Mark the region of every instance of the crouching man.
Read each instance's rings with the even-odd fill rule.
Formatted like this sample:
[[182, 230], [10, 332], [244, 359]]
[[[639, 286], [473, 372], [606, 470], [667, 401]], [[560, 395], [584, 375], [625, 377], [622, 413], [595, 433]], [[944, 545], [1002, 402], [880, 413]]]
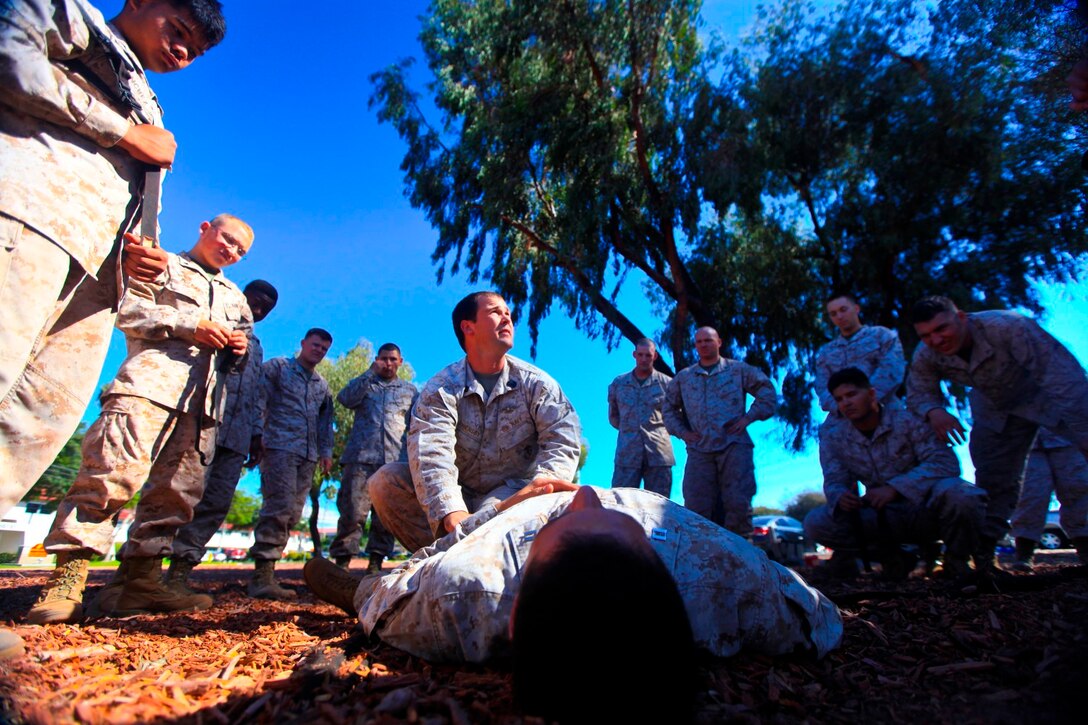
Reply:
[[[821, 657], [840, 643], [843, 625], [836, 606], [792, 572], [776, 564], [744, 540], [657, 494], [634, 488], [603, 490], [554, 481], [532, 484], [493, 507], [482, 508], [437, 542], [417, 552], [409, 562], [384, 576], [356, 579], [322, 558], [307, 562], [305, 580], [319, 597], [359, 617], [364, 631], [392, 646], [434, 662], [479, 662], [513, 658], [515, 696], [525, 713], [560, 721], [690, 721], [698, 680], [694, 659], [697, 648], [723, 658], [743, 650], [773, 655], [806, 651]], [[556, 686], [555, 673], [562, 672], [562, 686]]]
[[[878, 394], [866, 375], [856, 368], [847, 368], [831, 375], [828, 386], [842, 417], [829, 417], [819, 430], [821, 466], [823, 470], [826, 505], [812, 511], [804, 520], [806, 537], [834, 550], [833, 570], [840, 575], [857, 575], [856, 559], [863, 549], [896, 547], [901, 543], [927, 544], [939, 538], [945, 542], [944, 568], [955, 579], [969, 575], [968, 557], [975, 551], [985, 511], [985, 492], [960, 478], [959, 462], [952, 451], [923, 420], [907, 410], [886, 408], [878, 403]], [[859, 496], [858, 481], [865, 485], [866, 493]], [[898, 563], [884, 561], [886, 571]]]

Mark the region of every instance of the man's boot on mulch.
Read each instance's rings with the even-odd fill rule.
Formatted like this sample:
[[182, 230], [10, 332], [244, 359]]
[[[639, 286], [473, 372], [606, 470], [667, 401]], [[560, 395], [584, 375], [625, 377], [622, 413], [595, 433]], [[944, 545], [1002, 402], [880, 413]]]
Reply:
[[1037, 542], [1031, 539], [1023, 537], [1017, 537], [1015, 540], [1015, 548], [1014, 559], [1009, 568], [1013, 571], [1031, 573], [1034, 569], [1034, 555]]
[[255, 568], [253, 576], [248, 586], [248, 593], [250, 597], [282, 601], [291, 601], [297, 599], [297, 593], [293, 590], [278, 585], [275, 578], [275, 560], [257, 559], [255, 563]]
[[851, 580], [856, 579], [859, 573], [858, 569], [857, 560], [858, 552], [853, 550], [837, 549], [832, 552], [832, 555], [828, 562], [828, 573], [833, 577], [838, 579]]
[[25, 654], [25, 644], [22, 638], [12, 630], [7, 628], [0, 628], [0, 660], [5, 660], [17, 658]]
[[113, 616], [129, 616], [139, 614], [205, 610], [213, 605], [213, 598], [203, 594], [184, 594], [165, 586], [162, 581], [162, 557], [128, 557], [125, 561], [127, 567], [124, 586], [113, 612]]
[[121, 560], [110, 581], [96, 591], [89, 597], [85, 612], [88, 619], [96, 619], [112, 615], [124, 586], [127, 569], [125, 561]]
[[358, 616], [354, 606], [354, 596], [361, 579], [351, 575], [325, 558], [315, 557], [306, 563], [303, 573], [307, 585], [316, 596], [324, 601], [337, 606], [350, 616]]
[[80, 621], [83, 617], [82, 600], [88, 574], [89, 554], [58, 554], [57, 564], [37, 601], [28, 612], [27, 621], [31, 624], [72, 623]]
[[374, 575], [381, 575], [383, 572], [382, 565], [385, 558], [381, 555], [371, 555], [369, 558], [366, 574], [369, 576]]
[[350, 556], [337, 556], [335, 559], [335, 564], [340, 568], [345, 571], [349, 570], [352, 557]]
[[163, 582], [166, 587], [180, 594], [192, 596], [198, 594], [188, 586], [188, 578], [198, 562], [194, 562], [178, 559], [171, 559], [171, 563], [164, 577]]

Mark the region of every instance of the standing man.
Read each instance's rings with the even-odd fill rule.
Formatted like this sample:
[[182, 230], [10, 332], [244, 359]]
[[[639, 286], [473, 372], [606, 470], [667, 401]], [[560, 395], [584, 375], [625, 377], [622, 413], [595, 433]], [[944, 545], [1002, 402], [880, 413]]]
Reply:
[[835, 415], [838, 411], [833, 396], [827, 391], [828, 383], [833, 373], [851, 367], [862, 370], [878, 393], [880, 404], [892, 407], [902, 407], [897, 396], [898, 391], [903, 382], [906, 363], [898, 333], [885, 327], [862, 325], [860, 321], [861, 308], [852, 294], [836, 294], [829, 299], [826, 306], [829, 318], [840, 334], [820, 349], [815, 356], [816, 374], [816, 389], [821, 408]]
[[454, 332], [466, 356], [436, 374], [425, 386], [412, 412], [408, 443], [408, 463], [388, 463], [372, 476], [369, 484], [374, 505], [387, 529], [412, 552], [455, 530], [471, 514], [496, 505], [532, 483], [535, 491], [570, 490], [580, 456], [580, 425], [575, 411], [557, 383], [543, 371], [507, 354], [514, 344], [514, 327], [509, 309], [501, 296], [488, 291], [469, 294], [455, 306], [452, 317]]
[[0, 328], [0, 516], [38, 480], [74, 432], [97, 386], [121, 297], [128, 282], [152, 283], [167, 269], [167, 252], [132, 235], [143, 216], [154, 219], [159, 208], [141, 209], [148, 168], [170, 168], [177, 148], [173, 135], [162, 127], [162, 113], [144, 71], [164, 73], [182, 69], [222, 39], [226, 27], [218, 0], [126, 0], [118, 16], [109, 22], [85, 0], [21, 0], [4, 3], [0, 18], [0, 222]]
[[260, 463], [262, 504], [254, 534], [255, 542], [248, 553], [255, 561], [255, 571], [248, 588], [249, 595], [258, 598], [286, 600], [297, 598], [296, 592], [277, 585], [274, 574], [275, 563], [281, 558], [293, 527], [297, 524], [313, 482], [314, 472], [319, 467], [323, 475], [328, 475], [332, 465], [333, 429], [333, 403], [328, 385], [315, 368], [328, 352], [332, 342], [332, 334], [320, 328], [311, 328], [304, 336], [299, 354], [293, 358], [275, 358], [264, 364], [263, 456]]
[[[1004, 311], [963, 312], [947, 297], [926, 297], [914, 304], [911, 321], [923, 343], [914, 353], [908, 381], [908, 407], [924, 417], [940, 438], [954, 444], [963, 443], [967, 433], [959, 420], [945, 409], [947, 402], [939, 384], [945, 380], [970, 387], [969, 397], [974, 423], [969, 446], [978, 486], [987, 492], [989, 499], [979, 550], [975, 557], [976, 568], [992, 569], [995, 543], [1008, 531], [1008, 521], [1020, 493], [1026, 462], [1040, 425], [1067, 439], [1084, 454], [1088, 452], [1088, 376], [1069, 350], [1030, 319], [1017, 313]], [[1088, 537], [1073, 539], [1082, 561], [1088, 564]]]
[[[179, 530], [175, 538], [167, 582], [187, 590], [187, 580], [193, 568], [199, 564], [205, 553], [207, 543], [223, 523], [229, 511], [244, 466], [253, 467], [259, 464], [263, 452], [262, 423], [260, 419], [261, 397], [263, 393], [263, 347], [254, 332], [250, 332], [248, 340], [248, 358], [245, 368], [232, 370], [225, 382], [225, 405], [217, 436], [215, 458], [207, 470], [203, 497], [194, 512], [193, 520]], [[278, 300], [278, 291], [265, 280], [253, 280], [245, 287], [244, 292], [255, 322], [260, 322], [272, 311]]]
[[675, 461], [671, 440], [664, 424], [662, 407], [670, 377], [653, 369], [653, 364], [657, 356], [655, 344], [646, 337], [637, 341], [633, 356], [636, 362], [634, 370], [616, 377], [608, 389], [608, 412], [610, 424], [619, 431], [614, 462], [613, 487], [638, 487], [643, 480], [646, 489], [669, 498], [672, 485], [672, 467]]
[[[696, 331], [695, 346], [700, 361], [682, 370], [669, 384], [663, 411], [667, 432], [686, 441], [688, 457], [684, 475], [683, 490], [686, 507], [737, 534], [746, 537], [751, 535], [751, 500], [756, 491], [752, 440], [746, 429], [753, 422], [766, 419], [773, 414], [776, 402], [776, 392], [768, 377], [752, 365], [720, 357], [720, 338], [715, 328], [703, 327]], [[753, 397], [752, 406], [746, 410], [747, 394]]]
[[330, 555], [339, 566], [347, 570], [351, 559], [358, 551], [363, 526], [369, 512], [371, 523], [366, 552], [368, 557], [367, 574], [380, 574], [383, 560], [393, 553], [394, 538], [383, 526], [376, 510], [372, 508], [367, 479], [386, 462], [407, 461], [406, 440], [411, 409], [419, 395], [415, 385], [396, 377], [403, 361], [400, 349], [395, 343], [385, 343], [379, 348], [377, 356], [368, 371], [352, 380], [337, 396], [337, 402], [355, 413], [351, 434], [340, 460], [343, 472], [337, 502], [340, 515], [337, 526], [337, 535], [330, 547]]
[[31, 624], [74, 622], [82, 618], [82, 596], [92, 555], [106, 555], [112, 543], [115, 515], [140, 490], [141, 496], [121, 556], [125, 573], [114, 610], [126, 614], [208, 608], [213, 600], [205, 595], [185, 595], [162, 586], [161, 560], [170, 554], [177, 529], [190, 521], [204, 488], [205, 459], [214, 453], [215, 422], [219, 413], [212, 391], [223, 368], [243, 359], [252, 322], [244, 296], [220, 271], [244, 257], [253, 242], [253, 230], [239, 218], [224, 214], [201, 223], [198, 241], [188, 253], [170, 256], [162, 284], [132, 282], [120, 308], [117, 325], [126, 335], [127, 355], [114, 380], [103, 393], [101, 414], [84, 436], [80, 471], [59, 507], [44, 547], [57, 556], [57, 566], [27, 618]]

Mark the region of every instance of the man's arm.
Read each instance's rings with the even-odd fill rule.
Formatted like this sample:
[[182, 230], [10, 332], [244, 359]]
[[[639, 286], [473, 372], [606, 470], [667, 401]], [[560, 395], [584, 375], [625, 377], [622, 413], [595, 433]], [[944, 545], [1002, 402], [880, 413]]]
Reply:
[[363, 404], [367, 394], [373, 386], [376, 378], [371, 368], [359, 376], [351, 380], [338, 394], [336, 399], [344, 408], [353, 409]]
[[829, 508], [833, 510], [838, 507], [848, 510], [855, 510], [860, 507], [857, 479], [843, 463], [841, 457], [836, 450], [835, 437], [840, 434], [841, 428], [835, 425], [829, 426], [825, 424], [819, 430], [819, 444], [820, 462], [824, 478], [824, 494]]
[[408, 439], [409, 463], [417, 497], [433, 526], [440, 524], [450, 513], [463, 512], [467, 517], [467, 507], [460, 489], [455, 450], [458, 415], [456, 398], [437, 384], [427, 383], [412, 412]]
[[750, 365], [744, 364], [742, 371], [742, 381], [745, 392], [753, 396], [753, 402], [745, 416], [751, 422], [768, 419], [773, 415], [777, 402], [777, 393], [769, 378], [760, 370]]
[[619, 430], [620, 424], [620, 417], [618, 405], [616, 388], [618, 383], [614, 380], [609, 386], [607, 391], [608, 411], [608, 420], [612, 427]]
[[[333, 425], [334, 417], [334, 409], [332, 397], [327, 388], [318, 410], [317, 425], [317, 439], [319, 454], [322, 459], [328, 459], [331, 465], [334, 437]], [[329, 466], [324, 466], [327, 475]]]
[[948, 441], [954, 445], [961, 444], [966, 440], [966, 432], [960, 421], [945, 409], [947, 402], [940, 386], [941, 375], [933, 355], [924, 344], [920, 344], [913, 357], [907, 382], [907, 407], [926, 420], [937, 435], [940, 440]]
[[581, 430], [580, 423], [572, 405], [555, 382], [550, 380], [538, 379], [534, 387], [531, 413], [537, 433], [538, 452], [536, 457], [533, 479], [553, 479], [571, 481], [577, 472], [581, 449]]
[[814, 364], [815, 366], [815, 388], [821, 409], [827, 412], [830, 412], [836, 409], [835, 400], [827, 388], [831, 373], [830, 366], [827, 361], [822, 349], [816, 353]]
[[871, 384], [877, 391], [879, 399], [882, 403], [888, 403], [894, 399], [899, 388], [902, 384], [906, 369], [906, 363], [901, 342], [898, 335], [895, 331], [884, 328], [877, 328], [881, 333], [882, 337], [879, 349], [879, 362], [870, 379]]
[[662, 406], [662, 413], [666, 429], [668, 433], [690, 443], [696, 442], [700, 436], [689, 425], [683, 405], [681, 383], [681, 370], [668, 384]]
[[903, 473], [891, 478], [887, 483], [900, 494], [916, 505], [924, 505], [932, 486], [941, 479], [958, 477], [960, 473], [959, 462], [952, 449], [938, 439], [934, 431], [925, 423], [919, 419], [914, 419], [905, 430], [898, 430], [893, 434], [898, 438], [907, 438], [908, 442], [902, 445], [895, 441], [889, 448], [903, 453], [918, 461], [915, 465]]

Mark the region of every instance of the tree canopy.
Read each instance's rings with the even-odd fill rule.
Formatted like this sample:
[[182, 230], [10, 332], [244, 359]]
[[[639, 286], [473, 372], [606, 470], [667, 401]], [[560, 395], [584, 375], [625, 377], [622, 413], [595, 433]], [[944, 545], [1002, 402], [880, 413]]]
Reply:
[[24, 496], [22, 501], [43, 501], [45, 511], [54, 511], [77, 477], [81, 464], [81, 446], [86, 430], [85, 425], [81, 423], [73, 435], [65, 444], [54, 461]]
[[[788, 1], [766, 10], [748, 38], [731, 51], [700, 38], [700, 3], [693, 0], [476, 0], [435, 0], [420, 37], [438, 118], [427, 118], [421, 96], [410, 87], [411, 60], [375, 73], [372, 103], [408, 145], [402, 166], [408, 196], [436, 229], [438, 277], [465, 268], [472, 282], [483, 274], [528, 321], [535, 351], [539, 323], [556, 304], [585, 332], [613, 345], [621, 338], [658, 337], [678, 368], [689, 361], [693, 326], [717, 326], [730, 356], [758, 364], [781, 381], [784, 402], [779, 411], [801, 441], [811, 428], [811, 356], [827, 339], [822, 302], [830, 291], [851, 291], [861, 299], [868, 321], [898, 328], [909, 350], [916, 343], [900, 312], [921, 294], [947, 293], [967, 308], [1037, 306], [1031, 280], [1073, 276], [1086, 249], [1084, 211], [1085, 181], [1062, 79], [1081, 35], [1061, 2], [922, 3], [909, 0], [848, 0], [831, 12]], [[628, 283], [643, 283], [659, 314], [660, 330], [642, 331], [617, 305], [618, 290]]]

